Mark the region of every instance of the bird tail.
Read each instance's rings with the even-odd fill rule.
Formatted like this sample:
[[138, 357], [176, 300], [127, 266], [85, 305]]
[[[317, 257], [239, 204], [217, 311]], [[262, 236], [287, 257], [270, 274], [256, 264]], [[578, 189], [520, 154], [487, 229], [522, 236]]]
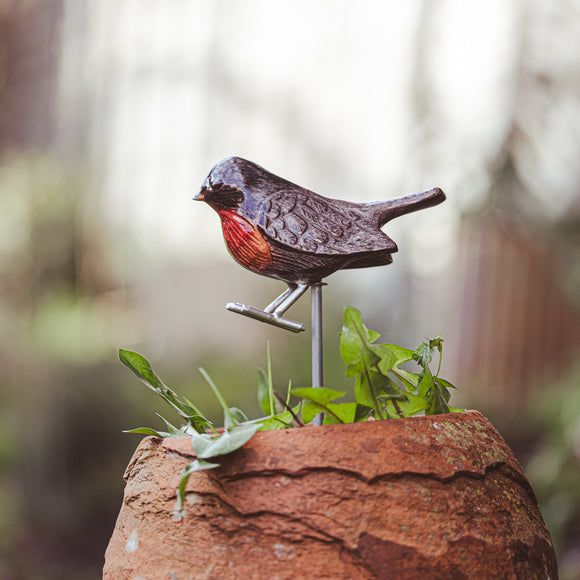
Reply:
[[389, 221], [402, 215], [437, 205], [443, 202], [446, 198], [444, 192], [439, 188], [434, 188], [423, 192], [408, 195], [383, 202], [379, 202], [374, 204], [366, 204], [370, 206], [375, 206], [375, 210], [379, 223], [380, 228]]

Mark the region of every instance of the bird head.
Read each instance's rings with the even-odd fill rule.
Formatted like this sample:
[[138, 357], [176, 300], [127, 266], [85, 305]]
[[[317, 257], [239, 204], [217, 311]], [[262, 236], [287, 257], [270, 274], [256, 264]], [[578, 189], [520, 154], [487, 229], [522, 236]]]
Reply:
[[220, 162], [214, 166], [204, 181], [200, 190], [193, 199], [199, 201], [204, 201], [217, 210], [237, 210], [242, 204], [244, 200], [244, 177], [242, 173], [241, 158], [229, 157]]

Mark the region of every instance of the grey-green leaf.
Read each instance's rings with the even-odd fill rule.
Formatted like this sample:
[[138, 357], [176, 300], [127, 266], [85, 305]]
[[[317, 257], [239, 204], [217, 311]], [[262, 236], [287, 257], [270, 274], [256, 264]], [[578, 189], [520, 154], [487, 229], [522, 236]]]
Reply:
[[228, 409], [229, 412], [225, 414], [224, 419], [224, 425], [226, 429], [230, 428], [236, 425], [248, 422], [249, 420], [248, 418], [242, 410], [236, 407], [232, 407]]
[[192, 446], [198, 458], [203, 459], [207, 459], [221, 455], [226, 455], [242, 447], [257, 431], [261, 427], [261, 423], [252, 423], [250, 424], [238, 425], [230, 429], [226, 429], [222, 434], [214, 437], [207, 435], [192, 435]]

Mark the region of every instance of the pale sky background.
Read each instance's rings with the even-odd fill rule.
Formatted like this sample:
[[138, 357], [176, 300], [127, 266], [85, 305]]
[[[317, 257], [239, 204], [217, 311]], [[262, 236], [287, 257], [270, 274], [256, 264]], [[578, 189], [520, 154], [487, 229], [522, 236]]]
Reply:
[[[201, 260], [228, 259], [210, 209], [190, 202], [213, 163], [230, 154], [249, 158], [273, 172], [326, 196], [359, 201], [386, 199], [435, 186], [444, 187], [450, 200], [442, 207], [408, 218], [409, 255], [423, 255], [427, 239], [435, 267], [451, 257], [459, 210], [479, 204], [486, 191], [486, 174], [506, 135], [517, 74], [519, 23], [525, 16], [525, 3], [498, 0], [468, 4], [459, 0], [436, 1], [435, 17], [425, 24], [420, 18], [423, 1], [354, 3], [345, 1], [247, 2], [151, 1], [144, 11], [142, 2], [105, 0], [89, 3], [83, 16], [76, 1], [68, 1], [65, 23], [70, 50], [65, 50], [61, 76], [64, 121], [70, 121], [71, 102], [89, 109], [94, 121], [91, 137], [94, 160], [102, 173], [97, 204], [104, 204], [107, 216], [123, 235], [134, 234], [142, 251], [161, 256], [178, 253]], [[417, 38], [426, 51], [417, 55]], [[428, 123], [417, 120], [429, 113]], [[390, 231], [405, 227], [396, 222]]]

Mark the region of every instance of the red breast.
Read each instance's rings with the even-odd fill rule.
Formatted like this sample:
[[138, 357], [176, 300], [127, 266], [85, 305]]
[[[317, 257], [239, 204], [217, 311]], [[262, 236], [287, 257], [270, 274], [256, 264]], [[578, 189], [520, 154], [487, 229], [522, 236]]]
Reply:
[[268, 268], [272, 263], [272, 257], [269, 245], [262, 235], [250, 222], [238, 215], [235, 211], [227, 210], [218, 210], [222, 225], [222, 229], [227, 247], [233, 257], [237, 261], [243, 266], [255, 271], [262, 271]]

